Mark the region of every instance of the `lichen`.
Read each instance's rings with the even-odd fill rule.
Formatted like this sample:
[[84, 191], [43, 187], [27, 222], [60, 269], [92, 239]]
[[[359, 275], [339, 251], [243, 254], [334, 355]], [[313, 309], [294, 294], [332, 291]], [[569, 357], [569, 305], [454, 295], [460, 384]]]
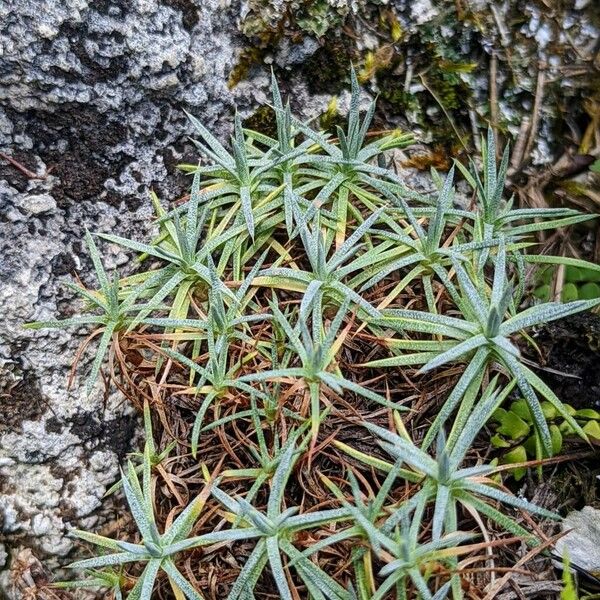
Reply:
[[288, 32], [297, 31], [321, 37], [331, 30], [341, 27], [349, 15], [357, 14], [364, 10], [367, 0], [249, 0], [245, 17], [242, 22], [242, 31], [247, 37], [262, 36], [266, 31], [281, 29], [282, 25]]
[[[361, 83], [381, 97], [380, 121], [403, 126], [417, 126], [424, 140], [450, 144], [460, 140], [470, 146], [477, 146], [472, 137], [473, 130], [490, 122], [507, 137], [517, 136], [525, 115], [531, 118], [535, 95], [541, 93], [545, 101], [529, 159], [533, 164], [547, 164], [570, 127], [562, 116], [566, 112], [585, 123], [588, 118], [581, 101], [586, 98], [598, 99], [600, 95], [594, 45], [600, 30], [600, 14], [591, 10], [592, 3], [558, 6], [551, 19], [537, 0], [521, 3], [511, 0], [501, 6], [480, 2], [449, 3], [439, 0], [397, 1], [393, 3], [365, 0], [354, 2], [343, 0], [251, 0], [240, 27], [250, 43], [269, 48], [264, 54], [242, 55], [235, 79], [240, 81], [240, 72], [249, 73], [248, 65], [258, 66], [267, 58], [286, 73], [298, 74], [310, 93], [338, 95], [348, 82], [344, 72], [351, 61], [358, 68]], [[320, 45], [313, 55], [290, 66], [278, 62], [279, 52], [304, 43], [309, 37]], [[545, 87], [538, 90], [538, 68], [546, 69]]]

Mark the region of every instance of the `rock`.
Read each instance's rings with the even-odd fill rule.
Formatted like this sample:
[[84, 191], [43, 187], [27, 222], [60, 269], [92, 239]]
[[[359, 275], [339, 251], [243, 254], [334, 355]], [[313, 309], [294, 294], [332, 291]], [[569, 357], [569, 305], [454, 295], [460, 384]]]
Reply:
[[[34, 331], [21, 329], [25, 321], [65, 316], [77, 308], [63, 283], [78, 273], [86, 284], [91, 285], [89, 256], [81, 248], [81, 238], [86, 226], [96, 230], [113, 231], [140, 236], [146, 231], [150, 214], [148, 205], [131, 212], [101, 202], [85, 201], [61, 210], [47, 192], [24, 194], [0, 181], [3, 214], [30, 208], [26, 219], [5, 222], [0, 243], [0, 302], [4, 317], [0, 324], [0, 526], [9, 546], [12, 539], [35, 550], [40, 555], [65, 556], [73, 546], [66, 534], [79, 520], [99, 509], [104, 491], [117, 477], [119, 463], [130, 449], [137, 422], [132, 410], [117, 393], [110, 396], [105, 406], [100, 385], [89, 398], [85, 395], [79, 377], [71, 390], [66, 389], [71, 360], [84, 332]], [[90, 356], [81, 363], [85, 373]]]
[[35, 194], [21, 197], [17, 205], [18, 207], [31, 214], [35, 215], [47, 212], [53, 211], [57, 206], [56, 202], [53, 197], [48, 194]]
[[422, 25], [430, 21], [437, 16], [438, 12], [430, 0], [419, 0], [411, 4], [411, 14], [414, 21], [417, 25]]
[[569, 513], [562, 522], [562, 531], [572, 530], [556, 542], [556, 552], [562, 557], [567, 550], [573, 564], [597, 576], [600, 571], [600, 510], [590, 506], [585, 506], [582, 510]]
[[[135, 0], [131, 2], [91, 2], [87, 0], [49, 1], [42, 12], [34, 4], [18, 0], [10, 0], [0, 5], [0, 19], [4, 26], [3, 59], [0, 75], [1, 122], [8, 121], [11, 125], [0, 127], [0, 147], [14, 150], [15, 137], [20, 136], [19, 147], [30, 146], [47, 164], [55, 166], [54, 173], [58, 180], [54, 195], [60, 205], [70, 200], [105, 199], [116, 201], [121, 197], [137, 197], [143, 186], [165, 183], [164, 190], [175, 191], [171, 188], [174, 172], [166, 147], [173, 144], [185, 145], [184, 137], [192, 132], [182, 109], [202, 112], [203, 121], [214, 124], [218, 117], [232, 114], [232, 95], [227, 88], [227, 74], [236, 60], [231, 11], [223, 8], [218, 0], [196, 4], [192, 1], [173, 3], [154, 0]], [[222, 132], [230, 126], [227, 117], [219, 124]]]
[[[0, 158], [0, 219], [3, 223], [0, 244], [0, 304], [3, 317], [0, 328], [0, 528], [13, 564], [23, 546], [50, 558], [51, 567], [73, 547], [67, 532], [84, 521], [89, 528], [106, 518], [97, 514], [105, 490], [118, 477], [118, 465], [132, 448], [137, 422], [132, 408], [116, 393], [105, 403], [100, 386], [87, 398], [79, 377], [70, 391], [66, 389], [70, 365], [84, 332], [23, 331], [24, 321], [68, 316], [79, 308], [63, 284], [77, 274], [88, 285], [94, 285], [89, 258], [81, 242], [85, 227], [143, 238], [149, 227], [151, 213], [146, 191], [152, 186], [168, 199], [175, 199], [185, 189], [186, 179], [176, 173], [175, 165], [190, 149], [185, 137], [192, 133], [182, 109], [197, 113], [224, 134], [231, 124], [233, 98], [227, 87], [227, 76], [235, 60], [234, 13], [215, 0], [200, 3], [136, 0], [129, 2], [90, 2], [86, 0], [48, 0], [41, 12], [34, 2], [9, 0], [0, 4], [0, 20], [3, 32], [0, 41], [0, 150], [40, 178], [30, 180], [22, 171]], [[127, 268], [128, 254], [107, 252], [106, 268]], [[83, 374], [90, 363], [90, 354], [80, 364]]]

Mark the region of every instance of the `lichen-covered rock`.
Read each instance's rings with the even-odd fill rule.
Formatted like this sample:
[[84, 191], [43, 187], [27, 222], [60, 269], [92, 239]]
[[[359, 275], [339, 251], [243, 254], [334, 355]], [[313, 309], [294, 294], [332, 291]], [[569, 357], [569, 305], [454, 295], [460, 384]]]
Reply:
[[582, 510], [569, 513], [562, 522], [562, 530], [567, 533], [556, 542], [556, 553], [562, 557], [568, 555], [573, 564], [596, 576], [600, 571], [600, 510], [591, 506], [585, 506]]
[[[344, 72], [349, 61], [354, 62], [364, 83], [380, 96], [380, 112], [390, 122], [414, 129], [426, 139], [450, 147], [461, 137], [467, 140], [481, 123], [490, 122], [502, 133], [522, 137], [527, 156], [515, 158], [518, 165], [546, 165], [555, 161], [560, 150], [572, 136], [574, 122], [584, 122], [597, 111], [598, 91], [598, 64], [597, 41], [600, 30], [600, 16], [593, 3], [583, 1], [557, 6], [550, 12], [536, 2], [473, 0], [457, 4], [436, 0], [245, 0], [241, 30], [256, 47], [246, 57], [250, 63], [269, 59], [279, 66], [282, 47], [292, 57], [300, 42], [319, 37], [319, 46], [300, 68], [311, 91], [338, 93], [344, 86]], [[576, 138], [584, 133], [575, 131]]]
[[[69, 529], [96, 510], [107, 487], [117, 476], [119, 463], [135, 438], [136, 420], [131, 410], [118, 395], [111, 395], [105, 403], [100, 385], [88, 398], [78, 380], [70, 391], [66, 388], [76, 346], [84, 339], [83, 332], [66, 332], [51, 330], [36, 332], [22, 330], [22, 324], [29, 320], [67, 316], [76, 309], [63, 284], [73, 274], [79, 274], [83, 281], [91, 285], [89, 258], [82, 250], [81, 237], [86, 226], [105, 231], [145, 231], [148, 221], [148, 207], [131, 213], [106, 204], [86, 201], [60, 209], [50, 193], [22, 193], [0, 181], [0, 196], [2, 200], [3, 234], [0, 243], [0, 304], [3, 316], [0, 325], [0, 523], [4, 539], [29, 546], [40, 552], [59, 556], [71, 549], [71, 542], [65, 536]], [[107, 268], [127, 262], [127, 255], [108, 253]], [[44, 186], [50, 190], [53, 183], [45, 181]]]
[[3, 24], [0, 72], [0, 147], [28, 152], [41, 158], [60, 181], [53, 194], [60, 205], [70, 200], [135, 198], [148, 185], [161, 186], [177, 159], [167, 147], [181, 142], [190, 131], [183, 109], [202, 113], [203, 122], [214, 123], [222, 116], [231, 112], [232, 100], [227, 88], [228, 73], [235, 58], [232, 37], [235, 33], [235, 22], [226, 6], [217, 0], [199, 3], [188, 0], [175, 1], [141, 0], [122, 2], [75, 0], [45, 2], [41, 11], [38, 3], [24, 0], [10, 0], [0, 5], [0, 20]]

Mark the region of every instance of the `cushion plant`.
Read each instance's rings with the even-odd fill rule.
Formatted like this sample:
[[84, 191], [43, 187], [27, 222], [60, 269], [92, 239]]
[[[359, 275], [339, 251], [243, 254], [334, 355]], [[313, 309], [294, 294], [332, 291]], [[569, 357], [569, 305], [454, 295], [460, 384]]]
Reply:
[[[537, 533], [510, 514], [515, 508], [545, 519], [556, 515], [504, 489], [496, 462], [476, 459], [475, 445], [488, 442], [487, 422], [518, 389], [536, 430], [536, 457], [552, 456], [553, 446], [547, 407], [585, 441], [586, 433], [524, 353], [534, 346], [528, 332], [551, 321], [598, 307], [600, 299], [542, 303], [524, 294], [531, 283], [525, 265], [564, 265], [599, 274], [600, 268], [581, 259], [533, 253], [534, 236], [542, 230], [574, 225], [593, 217], [571, 209], [517, 208], [504, 194], [508, 152], [497, 165], [494, 133], [483, 142], [482, 170], [456, 165], [474, 192], [472, 207], [454, 206], [454, 170], [444, 180], [434, 172], [438, 194], [416, 193], [385, 162], [386, 151], [411, 145], [413, 136], [396, 131], [370, 135], [374, 103], [361, 118], [358, 81], [352, 70], [350, 107], [346, 125], [331, 135], [295, 119], [273, 80], [274, 136], [245, 128], [236, 114], [229, 149], [192, 116], [202, 161], [183, 168], [192, 176], [191, 192], [184, 202], [167, 210], [153, 195], [158, 233], [148, 243], [101, 232], [101, 242], [117, 244], [138, 254], [140, 271], [126, 277], [106, 273], [93, 235], [85, 234], [99, 289], [71, 286], [84, 299], [83, 314], [69, 319], [31, 322], [29, 328], [92, 327], [86, 346], [98, 339], [87, 388], [89, 394], [107, 356], [118, 356], [145, 400], [146, 444], [141, 464], [128, 466], [120, 483], [137, 529], [134, 543], [77, 531], [97, 552], [71, 565], [90, 574], [89, 579], [60, 585], [108, 587], [115, 598], [146, 600], [167, 582], [178, 600], [207, 598], [205, 564], [242, 543], [249, 548], [246, 559], [226, 558], [235, 575], [222, 581], [221, 597], [237, 600], [279, 596], [287, 600], [384, 600], [391, 597], [437, 600], [462, 597], [460, 556], [476, 551], [466, 544], [479, 529], [490, 544], [489, 520], [500, 534], [506, 531], [535, 545]], [[451, 389], [432, 411], [415, 415], [424, 432], [420, 444], [402, 421], [400, 409], [412, 410], [414, 396], [402, 397], [400, 380], [419, 390], [432, 370]], [[154, 443], [151, 420], [155, 410], [161, 417], [164, 445]], [[176, 470], [166, 489], [156, 483], [153, 468], [163, 473]], [[183, 485], [190, 496], [185, 505], [173, 482]], [[341, 434], [351, 426], [364, 444]], [[133, 348], [134, 362], [121, 347]], [[170, 505], [167, 517], [158, 509]]]

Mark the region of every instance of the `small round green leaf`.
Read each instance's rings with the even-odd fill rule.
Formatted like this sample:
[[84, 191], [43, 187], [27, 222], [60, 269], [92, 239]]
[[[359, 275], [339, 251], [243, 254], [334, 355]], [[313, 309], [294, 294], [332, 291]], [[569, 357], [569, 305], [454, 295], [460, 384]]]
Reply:
[[507, 413], [506, 409], [499, 407], [493, 413], [491, 417], [491, 421], [501, 423], [503, 418], [504, 418]]
[[582, 277], [583, 281], [594, 282], [600, 282], [600, 271], [595, 269], [587, 268], [581, 268]]
[[550, 293], [550, 288], [549, 284], [543, 284], [535, 289], [533, 293], [534, 297], [540, 300], [545, 301], [549, 301]]
[[600, 284], [592, 282], [588, 282], [579, 287], [579, 299], [590, 300], [600, 298]]
[[552, 423], [549, 428], [551, 438], [552, 442], [553, 455], [555, 456], [559, 454], [562, 448], [562, 439], [563, 441], [562, 435], [558, 426]]
[[578, 299], [578, 291], [577, 286], [573, 283], [567, 283], [562, 287], [561, 298], [562, 302], [565, 303], [575, 301]]
[[[506, 464], [513, 464], [525, 462], [528, 460], [527, 453], [525, 449], [522, 445], [520, 445], [503, 455], [501, 463]], [[518, 467], [511, 471], [516, 481], [519, 481], [526, 473], [526, 468], [522, 467]]]
[[573, 428], [567, 421], [563, 421], [559, 426], [559, 429], [563, 437], [571, 437], [575, 434], [575, 430]]
[[572, 266], [567, 266], [565, 272], [565, 281], [568, 282], [575, 283], [579, 282], [583, 280], [583, 276], [581, 271], [578, 267]]
[[493, 447], [498, 448], [506, 448], [510, 447], [510, 443], [507, 442], [501, 435], [497, 434], [496, 434], [491, 437], [490, 441]]
[[554, 266], [550, 265], [540, 270], [538, 274], [538, 280], [543, 284], [548, 284], [552, 281], [554, 274], [554, 270], [555, 272]]
[[595, 439], [600, 440], [600, 422], [593, 420], [589, 420], [585, 425], [582, 430], [589, 436]]
[[497, 431], [513, 440], [519, 439], [525, 437], [530, 432], [530, 426], [520, 417], [512, 411], [508, 411], [502, 420], [500, 425], [497, 430]]
[[511, 404], [510, 411], [514, 413], [522, 419], [531, 424], [532, 419], [530, 410], [526, 400], [524, 399], [519, 399]]
[[544, 416], [548, 421], [552, 420], [556, 418], [558, 414], [556, 407], [551, 403], [547, 401], [543, 401], [541, 405]]
[[575, 412], [575, 417], [590, 420], [590, 419], [595, 420], [600, 420], [600, 412], [593, 409], [580, 409]]

